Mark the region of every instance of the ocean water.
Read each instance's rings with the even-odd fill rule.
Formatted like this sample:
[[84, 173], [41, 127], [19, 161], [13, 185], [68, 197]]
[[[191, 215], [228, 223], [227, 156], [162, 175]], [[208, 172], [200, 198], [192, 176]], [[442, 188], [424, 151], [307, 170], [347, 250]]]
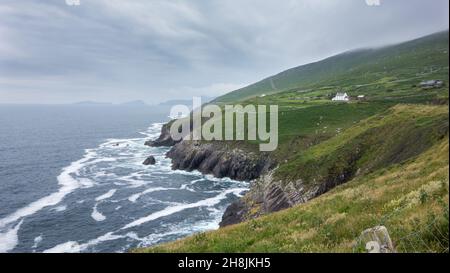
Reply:
[[[168, 148], [154, 148], [143, 145], [146, 140], [158, 137], [162, 123], [167, 120], [168, 110], [152, 107], [98, 106], [26, 106], [0, 105], [0, 252], [124, 252], [132, 248], [152, 245], [173, 240], [198, 232], [217, 228], [225, 208], [247, 190], [248, 183], [206, 176], [199, 173], [172, 170], [170, 159], [164, 158]], [[157, 163], [153, 166], [145, 166], [141, 163], [150, 155], [155, 156]]]

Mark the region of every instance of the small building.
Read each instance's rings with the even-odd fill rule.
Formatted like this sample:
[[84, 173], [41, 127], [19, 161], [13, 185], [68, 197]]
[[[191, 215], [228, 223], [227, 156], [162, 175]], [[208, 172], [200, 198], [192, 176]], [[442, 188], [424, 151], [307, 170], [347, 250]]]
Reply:
[[358, 95], [357, 98], [359, 101], [364, 101], [366, 98], [366, 96], [364, 95]]
[[347, 102], [351, 99], [350, 98], [347, 93], [340, 93], [338, 92], [335, 97], [332, 98], [332, 101], [343, 101]]
[[423, 89], [428, 89], [437, 88], [441, 88], [444, 84], [445, 83], [441, 80], [426, 80], [428, 81], [423, 81], [418, 85]]

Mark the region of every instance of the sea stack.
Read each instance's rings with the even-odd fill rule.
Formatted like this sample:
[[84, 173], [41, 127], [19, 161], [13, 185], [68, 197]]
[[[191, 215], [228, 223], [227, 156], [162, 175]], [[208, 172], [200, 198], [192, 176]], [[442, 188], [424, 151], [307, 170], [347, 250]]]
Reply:
[[152, 165], [156, 164], [156, 158], [155, 160], [154, 156], [149, 156], [143, 163], [143, 165]]

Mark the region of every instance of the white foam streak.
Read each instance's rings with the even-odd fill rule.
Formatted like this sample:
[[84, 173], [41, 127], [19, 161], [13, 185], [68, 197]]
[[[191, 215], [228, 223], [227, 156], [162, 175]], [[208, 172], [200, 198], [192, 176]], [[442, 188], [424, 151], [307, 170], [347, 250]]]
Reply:
[[14, 249], [18, 243], [18, 231], [23, 221], [20, 221], [16, 226], [3, 233], [0, 233], [0, 253], [5, 253], [10, 251]]
[[94, 200], [98, 202], [106, 199], [110, 198], [116, 193], [117, 189], [112, 189], [110, 190], [104, 194], [100, 196], [99, 196]]
[[91, 213], [91, 217], [96, 221], [100, 222], [105, 220], [107, 218], [97, 210], [97, 205], [95, 205], [93, 209], [93, 212]]
[[77, 253], [81, 252], [84, 248], [74, 241], [68, 241], [70, 242], [63, 243], [56, 246], [50, 249], [43, 251], [43, 253]]
[[114, 235], [112, 231], [108, 233], [95, 239], [91, 240], [86, 243], [82, 244], [77, 243], [79, 242], [72, 241], [66, 242], [58, 245], [52, 248], [45, 250], [44, 253], [77, 253], [82, 252], [88, 249], [88, 248], [96, 245], [103, 242], [115, 240], [128, 237], [135, 238], [137, 236], [133, 233], [128, 233], [125, 235]]
[[51, 209], [54, 211], [59, 212], [65, 211], [67, 208], [67, 206], [63, 205], [61, 206], [59, 206]]
[[134, 203], [142, 196], [149, 193], [160, 191], [173, 190], [177, 190], [174, 188], [167, 188], [158, 187], [154, 188], [150, 188], [142, 192], [131, 195], [128, 199], [129, 201]]

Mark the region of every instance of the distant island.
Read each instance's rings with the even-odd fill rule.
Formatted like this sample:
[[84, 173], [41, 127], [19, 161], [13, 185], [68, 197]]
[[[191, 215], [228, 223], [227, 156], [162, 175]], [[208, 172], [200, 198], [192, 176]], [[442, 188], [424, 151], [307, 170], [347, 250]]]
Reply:
[[71, 105], [86, 106], [97, 106], [102, 105], [104, 106], [109, 105], [113, 105], [112, 103], [104, 102], [88, 101], [82, 101], [74, 103]]
[[[179, 99], [175, 100], [169, 100], [158, 104], [158, 106], [168, 106], [181, 105], [185, 105], [189, 106], [192, 105], [192, 99]], [[215, 97], [203, 96], [201, 96], [201, 99], [202, 103], [206, 103], [211, 101], [215, 99]]]

